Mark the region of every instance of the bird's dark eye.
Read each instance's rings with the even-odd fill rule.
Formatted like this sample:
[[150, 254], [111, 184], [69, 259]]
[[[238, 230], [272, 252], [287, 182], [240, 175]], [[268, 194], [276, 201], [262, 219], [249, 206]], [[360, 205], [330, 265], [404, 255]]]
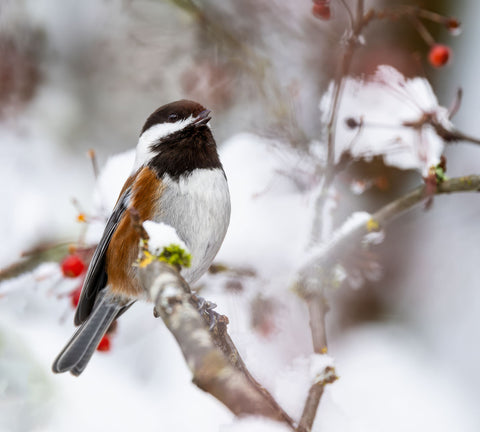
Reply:
[[177, 120], [178, 119], [178, 115], [174, 113], [170, 114], [169, 113], [168, 120], [171, 122], [173, 122]]

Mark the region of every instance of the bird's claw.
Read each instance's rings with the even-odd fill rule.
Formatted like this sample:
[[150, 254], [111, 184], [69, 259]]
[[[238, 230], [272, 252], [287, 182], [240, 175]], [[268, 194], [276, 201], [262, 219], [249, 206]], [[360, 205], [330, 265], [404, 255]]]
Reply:
[[197, 308], [202, 317], [205, 313], [208, 317], [209, 329], [210, 332], [214, 329], [216, 325], [219, 321], [220, 314], [214, 311], [217, 306], [216, 304], [203, 298], [204, 297], [196, 296], [195, 295], [197, 303]]
[[198, 310], [201, 314], [206, 313], [208, 313], [217, 307], [218, 306], [214, 303], [206, 300], [202, 297], [197, 296], [198, 301], [197, 306]]

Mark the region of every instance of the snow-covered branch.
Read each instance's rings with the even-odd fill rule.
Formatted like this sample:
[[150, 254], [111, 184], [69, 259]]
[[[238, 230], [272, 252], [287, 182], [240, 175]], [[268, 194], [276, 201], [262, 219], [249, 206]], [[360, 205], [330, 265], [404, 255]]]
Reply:
[[[426, 192], [426, 185], [421, 185], [414, 189], [410, 192], [386, 205], [371, 215], [365, 223], [352, 224], [346, 229], [340, 228], [332, 237], [332, 241], [319, 248], [301, 269], [300, 274], [307, 275], [311, 273], [311, 269], [333, 264], [348, 247], [355, 247], [362, 238], [373, 231], [378, 231], [389, 222], [409, 209], [425, 200], [429, 196]], [[470, 175], [446, 180], [438, 184], [434, 193], [437, 194], [444, 194], [460, 192], [480, 191], [480, 175]]]
[[314, 354], [312, 357], [312, 370], [315, 375], [306, 400], [303, 411], [297, 430], [299, 432], [304, 432], [311, 431], [316, 415], [317, 410], [326, 385], [333, 383], [338, 379], [333, 364], [333, 359], [326, 354]]

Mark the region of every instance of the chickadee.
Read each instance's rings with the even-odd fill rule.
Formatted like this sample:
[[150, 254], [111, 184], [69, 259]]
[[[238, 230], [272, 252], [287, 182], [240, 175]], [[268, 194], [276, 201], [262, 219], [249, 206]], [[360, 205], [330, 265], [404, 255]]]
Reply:
[[182, 269], [181, 273], [188, 283], [194, 283], [209, 268], [223, 241], [230, 220], [230, 200], [227, 182], [217, 151], [216, 144], [209, 126], [210, 112], [197, 102], [181, 100], [160, 107], [149, 116], [142, 129], [136, 149], [136, 157], [131, 176], [126, 180], [88, 269], [73, 322], [80, 326], [54, 362], [52, 368], [55, 373], [70, 371], [74, 376], [81, 374], [111, 323], [137, 300], [147, 298], [138, 280], [138, 268], [133, 265], [138, 257], [140, 236], [132, 224], [129, 207], [136, 208], [141, 220], [152, 220], [173, 226], [190, 251], [192, 259], [190, 267]]

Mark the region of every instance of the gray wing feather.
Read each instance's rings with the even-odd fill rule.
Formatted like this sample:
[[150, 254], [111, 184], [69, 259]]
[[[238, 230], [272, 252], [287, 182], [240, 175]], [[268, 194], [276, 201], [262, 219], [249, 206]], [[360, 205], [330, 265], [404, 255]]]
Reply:
[[89, 266], [76, 311], [74, 321], [75, 325], [81, 325], [92, 311], [97, 297], [100, 291], [107, 285], [108, 279], [106, 271], [106, 252], [113, 234], [125, 212], [129, 201], [131, 188], [128, 188], [119, 199], [110, 217], [107, 222], [103, 235], [95, 251]]

